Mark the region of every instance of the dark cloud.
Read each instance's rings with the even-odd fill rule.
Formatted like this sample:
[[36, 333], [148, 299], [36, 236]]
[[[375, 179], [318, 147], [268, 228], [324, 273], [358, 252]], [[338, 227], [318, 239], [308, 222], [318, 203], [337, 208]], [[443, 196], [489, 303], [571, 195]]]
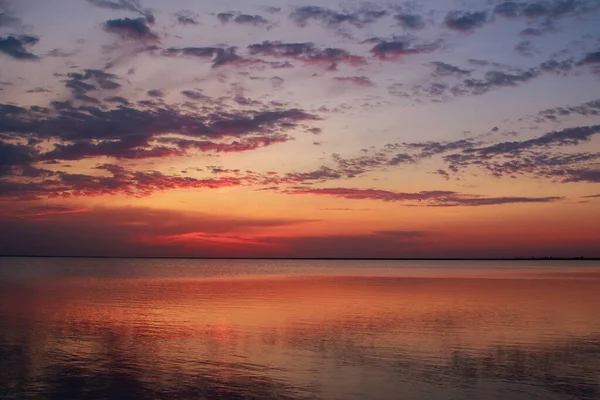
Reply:
[[108, 103], [119, 103], [125, 105], [130, 105], [130, 103], [126, 98], [119, 96], [113, 96], [105, 98], [104, 97], [104, 101]]
[[551, 60], [544, 62], [540, 64], [540, 69], [545, 72], [552, 72], [565, 74], [569, 72], [573, 67], [573, 60], [566, 60], [560, 61], [552, 59]]
[[521, 4], [511, 1], [507, 1], [498, 5], [494, 9], [494, 13], [497, 15], [510, 18], [515, 17], [519, 15], [521, 11]]
[[50, 93], [51, 91], [47, 89], [39, 87], [34, 88], [26, 91], [28, 92], [26, 93]]
[[90, 3], [98, 7], [103, 8], [115, 10], [121, 10], [134, 12], [143, 15], [147, 22], [154, 23], [155, 19], [151, 11], [143, 9], [139, 0], [86, 0]]
[[192, 90], [185, 90], [180, 93], [189, 99], [197, 101], [202, 100], [206, 100], [210, 99], [209, 97], [205, 95], [198, 91]]
[[196, 179], [188, 177], [168, 176], [156, 171], [132, 171], [116, 165], [106, 164], [96, 167], [97, 171], [106, 174], [101, 176], [96, 175], [72, 174], [61, 172], [52, 173], [50, 178], [40, 181], [28, 182], [0, 181], [0, 197], [7, 198], [28, 199], [51, 198], [112, 195], [118, 194], [136, 197], [144, 197], [160, 191], [180, 189], [192, 189], [207, 188], [212, 189], [222, 187], [238, 186], [242, 184], [242, 180], [229, 177], [204, 179]]
[[147, 24], [147, 20], [143, 18], [138, 18], [134, 19], [128, 18], [123, 18], [121, 19], [113, 19], [109, 20], [104, 23], [104, 29], [108, 32], [120, 35], [123, 39], [128, 39], [146, 41], [158, 41], [158, 35], [153, 32]]
[[7, 55], [14, 59], [27, 61], [40, 59], [39, 57], [33, 54], [26, 49], [28, 47], [36, 44], [40, 39], [34, 36], [24, 35], [22, 36], [14, 36], [0, 37], [0, 53]]
[[93, 97], [89, 96], [88, 92], [91, 92], [101, 90], [114, 90], [120, 88], [120, 84], [115, 81], [119, 78], [116, 75], [105, 72], [101, 70], [85, 70], [81, 73], [68, 73], [67, 76], [68, 79], [64, 81], [66, 86], [72, 93], [74, 99], [85, 102], [95, 104], [100, 104], [99, 100]]
[[345, 83], [350, 83], [354, 85], [365, 87], [372, 87], [376, 86], [374, 84], [368, 77], [364, 76], [354, 76], [352, 77], [335, 77], [334, 80], [338, 82]]
[[331, 28], [340, 28], [341, 25], [345, 24], [360, 28], [364, 27], [367, 24], [372, 23], [387, 15], [386, 10], [378, 10], [366, 8], [353, 12], [338, 12], [324, 7], [316, 6], [304, 6], [294, 9], [289, 16], [298, 26], [305, 27], [311, 21], [320, 22], [325, 26]]
[[172, 47], [162, 51], [161, 55], [169, 57], [178, 56], [184, 56], [193, 57], [210, 60], [213, 68], [222, 67], [228, 65], [237, 66], [263, 64], [269, 64], [261, 60], [245, 58], [237, 54], [237, 49], [234, 47], [228, 47], [224, 48], [218, 47], [194, 47], [176, 48]]
[[542, 1], [524, 2], [505, 1], [494, 8], [494, 14], [500, 16], [507, 18], [522, 18], [526, 19], [528, 23], [534, 25], [523, 30], [519, 33], [524, 36], [540, 36], [546, 33], [555, 31], [554, 25], [554, 21], [561, 18], [578, 16], [598, 10], [600, 5], [597, 1], [577, 0], [540, 0]]
[[463, 80], [461, 84], [453, 86], [451, 89], [452, 95], [458, 96], [467, 94], [470, 95], [480, 95], [492, 90], [499, 88], [516, 86], [519, 84], [527, 82], [541, 75], [538, 69], [530, 69], [525, 71], [515, 71], [511, 73], [500, 71], [487, 71], [482, 79], [477, 79], [471, 78]]
[[75, 55], [78, 54], [78, 51], [67, 52], [57, 48], [46, 53], [46, 56], [50, 57], [63, 58], [67, 58]]
[[435, 174], [439, 175], [445, 179], [448, 180], [450, 179], [450, 175], [449, 174], [446, 170], [442, 169], [439, 169], [434, 172]]
[[400, 14], [396, 14], [394, 17], [398, 24], [405, 29], [414, 30], [421, 29], [425, 27], [425, 21], [422, 15], [416, 14], [402, 13]]
[[86, 158], [92, 158], [101, 156], [125, 159], [160, 158], [183, 155], [184, 151], [177, 149], [158, 146], [150, 147], [148, 136], [141, 135], [139, 136], [128, 136], [116, 141], [103, 141], [96, 143], [85, 141], [78, 142], [66, 145], [60, 144], [56, 144], [54, 149], [41, 155], [39, 159], [42, 161], [49, 160], [78, 160]]
[[266, 136], [251, 136], [229, 142], [220, 142], [205, 140], [197, 140], [166, 138], [158, 138], [159, 142], [177, 146], [181, 150], [186, 151], [192, 149], [203, 152], [230, 153], [245, 152], [255, 150], [277, 144], [286, 142], [294, 138], [287, 135], [279, 134]]
[[415, 158], [411, 155], [406, 153], [399, 153], [394, 156], [389, 162], [391, 165], [410, 164], [416, 163], [416, 162]]
[[558, 131], [550, 132], [536, 138], [523, 141], [503, 142], [484, 147], [476, 148], [471, 148], [464, 150], [468, 153], [473, 152], [483, 156], [487, 156], [495, 154], [518, 153], [524, 150], [536, 147], [543, 147], [570, 146], [577, 145], [583, 141], [589, 141], [593, 135], [600, 133], [600, 125], [568, 128]]
[[[231, 255], [231, 247], [216, 246], [221, 238], [225, 240], [244, 237], [239, 235], [249, 229], [279, 227], [311, 222], [312, 220], [285, 218], [248, 218], [221, 216], [192, 212], [185, 212], [137, 207], [113, 208], [98, 208], [70, 207], [62, 205], [40, 207], [30, 206], [12, 207], [11, 214], [0, 219], [0, 253], [7, 254], [60, 255], [93, 256], [109, 254], [119, 256], [178, 256], [185, 255], [224, 256]], [[186, 253], [185, 249], [174, 239], [187, 237], [195, 238], [194, 253]], [[171, 245], [176, 244], [171, 253], [164, 247], [167, 242]], [[238, 248], [246, 243], [242, 240], [237, 240], [234, 245]]]
[[227, 23], [231, 22], [243, 25], [247, 25], [262, 26], [266, 25], [270, 22], [263, 17], [259, 15], [255, 15], [236, 13], [221, 13], [216, 16], [223, 23]]
[[[463, 140], [452, 142], [437, 142], [405, 143], [401, 145], [410, 152], [404, 153], [416, 160], [439, 155], [452, 173], [458, 173], [472, 167], [483, 170], [496, 177], [521, 175], [526, 174], [541, 178], [556, 179], [566, 182], [582, 181], [586, 179], [593, 180], [594, 172], [590, 173], [584, 166], [588, 163], [600, 159], [600, 153], [583, 152], [575, 153], [563, 153], [557, 152], [558, 148], [577, 145], [591, 140], [592, 136], [600, 133], [600, 125], [575, 127], [547, 133], [532, 139], [517, 141], [507, 141], [483, 146], [471, 140]], [[406, 155], [402, 155], [402, 159], [408, 159]], [[580, 171], [577, 175], [571, 171]], [[442, 176], [447, 177], [447, 173]]]
[[406, 40], [379, 40], [378, 42], [370, 51], [373, 56], [381, 60], [395, 60], [407, 55], [419, 54], [424, 53], [429, 53], [439, 49], [441, 43], [438, 41], [432, 43], [412, 45]]
[[542, 30], [530, 27], [523, 30], [519, 33], [522, 36], [540, 36], [544, 33]]
[[160, 90], [155, 89], [147, 91], [148, 96], [157, 98], [161, 98], [165, 96], [164, 92]]
[[395, 231], [376, 231], [357, 234], [319, 235], [310, 236], [276, 237], [261, 238], [263, 241], [278, 246], [270, 250], [270, 254], [275, 254], [279, 251], [282, 256], [303, 258], [312, 257], [320, 257], [329, 258], [333, 257], [346, 258], [387, 257], [392, 258], [405, 257], [409, 254], [430, 254], [429, 248], [430, 244], [429, 233], [420, 231], [409, 230], [403, 231], [397, 230]]
[[12, 167], [17, 166], [25, 165], [33, 161], [37, 155], [37, 151], [32, 146], [26, 145], [6, 143], [0, 140], [0, 177], [9, 174], [11, 171]]
[[593, 52], [585, 55], [579, 64], [596, 64], [600, 63], [600, 51], [596, 51], [598, 52]]
[[221, 13], [217, 14], [217, 17], [221, 23], [227, 23], [229, 22], [234, 18], [235, 14], [230, 12], [223, 12], [225, 13]]
[[[317, 119], [317, 117], [297, 109], [250, 110], [226, 112], [222, 110], [204, 115], [185, 113], [177, 107], [150, 103], [143, 109], [135, 108], [128, 104], [126, 99], [117, 97], [110, 99], [112, 103], [119, 103], [118, 108], [104, 109], [93, 106], [75, 107], [71, 102], [55, 102], [52, 109], [36, 107], [26, 108], [9, 105], [0, 105], [0, 133], [16, 138], [51, 139], [57, 142], [53, 149], [37, 156], [38, 161], [61, 159], [75, 160], [84, 158], [101, 156], [132, 159], [181, 155], [190, 149], [220, 152], [248, 151], [290, 140], [283, 132], [297, 127], [299, 123]], [[154, 142], [173, 133], [189, 139], [162, 143], [168, 146], [158, 145]], [[9, 150], [13, 153], [17, 150], [10, 146]], [[29, 154], [36, 153], [30, 149]]]
[[345, 50], [337, 48], [326, 48], [322, 49], [318, 48], [312, 43], [308, 42], [300, 43], [284, 43], [277, 41], [265, 41], [261, 43], [249, 45], [248, 50], [251, 55], [258, 55], [279, 58], [287, 58], [297, 60], [309, 64], [321, 65], [325, 66], [330, 70], [335, 70], [339, 64], [358, 65], [363, 65], [367, 63], [364, 57], [353, 55]]
[[530, 40], [525, 40], [520, 42], [515, 46], [515, 51], [520, 54], [524, 56], [531, 56], [535, 54], [536, 52]]
[[198, 18], [197, 14], [194, 12], [190, 10], [182, 10], [175, 14], [176, 19], [177, 17], [177, 22], [181, 25], [199, 25]]
[[594, 100], [578, 105], [574, 106], [556, 107], [558, 108], [547, 109], [540, 112], [536, 115], [545, 119], [555, 121], [562, 117], [568, 116], [574, 114], [586, 116], [596, 116], [600, 115], [600, 99]]
[[600, 169], [567, 169], [566, 171], [557, 173], [555, 174], [564, 176], [563, 182], [567, 183], [572, 182], [583, 182], [600, 183]]
[[434, 71], [434, 75], [439, 76], [455, 76], [460, 77], [471, 74], [472, 70], [468, 70], [457, 67], [453, 65], [442, 62], [436, 61], [430, 63], [435, 67]]
[[3, 0], [0, 0], [0, 27], [13, 27], [17, 26], [21, 24], [20, 18], [16, 17], [14, 13], [10, 8], [8, 2]]
[[409, 202], [424, 206], [446, 207], [465, 206], [485, 206], [509, 204], [522, 203], [544, 203], [553, 202], [563, 199], [560, 197], [487, 197], [479, 195], [473, 195], [465, 194], [449, 191], [425, 191], [413, 193], [386, 191], [388, 190], [370, 189], [332, 188], [317, 189], [308, 188], [304, 189], [294, 189], [286, 191], [283, 193], [298, 195], [302, 194], [309, 195], [330, 196], [353, 200], [379, 200], [391, 202]]
[[444, 20], [445, 25], [449, 28], [455, 30], [464, 32], [468, 32], [482, 26], [486, 22], [488, 17], [485, 11], [476, 12], [462, 11], [450, 11], [446, 16]]
[[406, 148], [412, 150], [417, 150], [420, 152], [416, 155], [420, 158], [424, 158], [431, 157], [435, 155], [458, 150], [464, 150], [473, 148], [476, 144], [473, 140], [467, 139], [463, 139], [455, 141], [438, 142], [432, 141], [417, 143], [402, 143]]

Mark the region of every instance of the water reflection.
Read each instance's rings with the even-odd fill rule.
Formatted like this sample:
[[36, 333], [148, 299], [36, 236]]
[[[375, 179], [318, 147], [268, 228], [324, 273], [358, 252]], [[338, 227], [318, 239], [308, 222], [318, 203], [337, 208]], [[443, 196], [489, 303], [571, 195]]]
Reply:
[[144, 399], [148, 398], [215, 399], [501, 399], [597, 399], [600, 395], [600, 279], [488, 279], [345, 276], [339, 273], [314, 276], [281, 273], [277, 276], [263, 273], [233, 277], [195, 276], [189, 272], [109, 274], [107, 269], [92, 273], [27, 275], [0, 279], [0, 392], [3, 398], [77, 399]]

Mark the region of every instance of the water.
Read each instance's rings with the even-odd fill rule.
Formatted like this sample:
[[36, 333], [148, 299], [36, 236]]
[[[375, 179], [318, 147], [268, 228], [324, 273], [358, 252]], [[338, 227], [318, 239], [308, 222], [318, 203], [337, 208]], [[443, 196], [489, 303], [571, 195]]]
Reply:
[[7, 399], [357, 399], [600, 399], [600, 262], [382, 261], [280, 261], [134, 260], [0, 258], [0, 398]]

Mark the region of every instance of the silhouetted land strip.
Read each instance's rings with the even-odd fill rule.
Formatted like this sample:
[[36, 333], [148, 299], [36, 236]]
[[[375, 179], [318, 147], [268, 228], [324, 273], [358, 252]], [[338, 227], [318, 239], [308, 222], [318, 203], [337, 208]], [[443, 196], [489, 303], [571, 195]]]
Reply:
[[202, 260], [331, 260], [350, 261], [354, 260], [359, 261], [379, 261], [473, 261], [600, 261], [600, 257], [574, 257], [570, 258], [552, 257], [527, 257], [505, 258], [404, 258], [374, 258], [370, 257], [362, 258], [347, 258], [325, 257], [251, 257], [149, 257], [105, 256], [71, 256], [49, 255], [0, 255], [0, 258], [66, 258], [111, 259], [187, 259], [191, 260], [195, 259]]

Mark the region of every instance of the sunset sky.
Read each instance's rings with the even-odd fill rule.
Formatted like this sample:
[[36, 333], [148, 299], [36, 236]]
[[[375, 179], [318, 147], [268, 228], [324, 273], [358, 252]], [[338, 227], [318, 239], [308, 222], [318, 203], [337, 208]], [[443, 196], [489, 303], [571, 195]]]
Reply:
[[279, 257], [600, 257], [600, 2], [596, 0], [347, 2], [138, 0], [0, 0], [0, 255]]

